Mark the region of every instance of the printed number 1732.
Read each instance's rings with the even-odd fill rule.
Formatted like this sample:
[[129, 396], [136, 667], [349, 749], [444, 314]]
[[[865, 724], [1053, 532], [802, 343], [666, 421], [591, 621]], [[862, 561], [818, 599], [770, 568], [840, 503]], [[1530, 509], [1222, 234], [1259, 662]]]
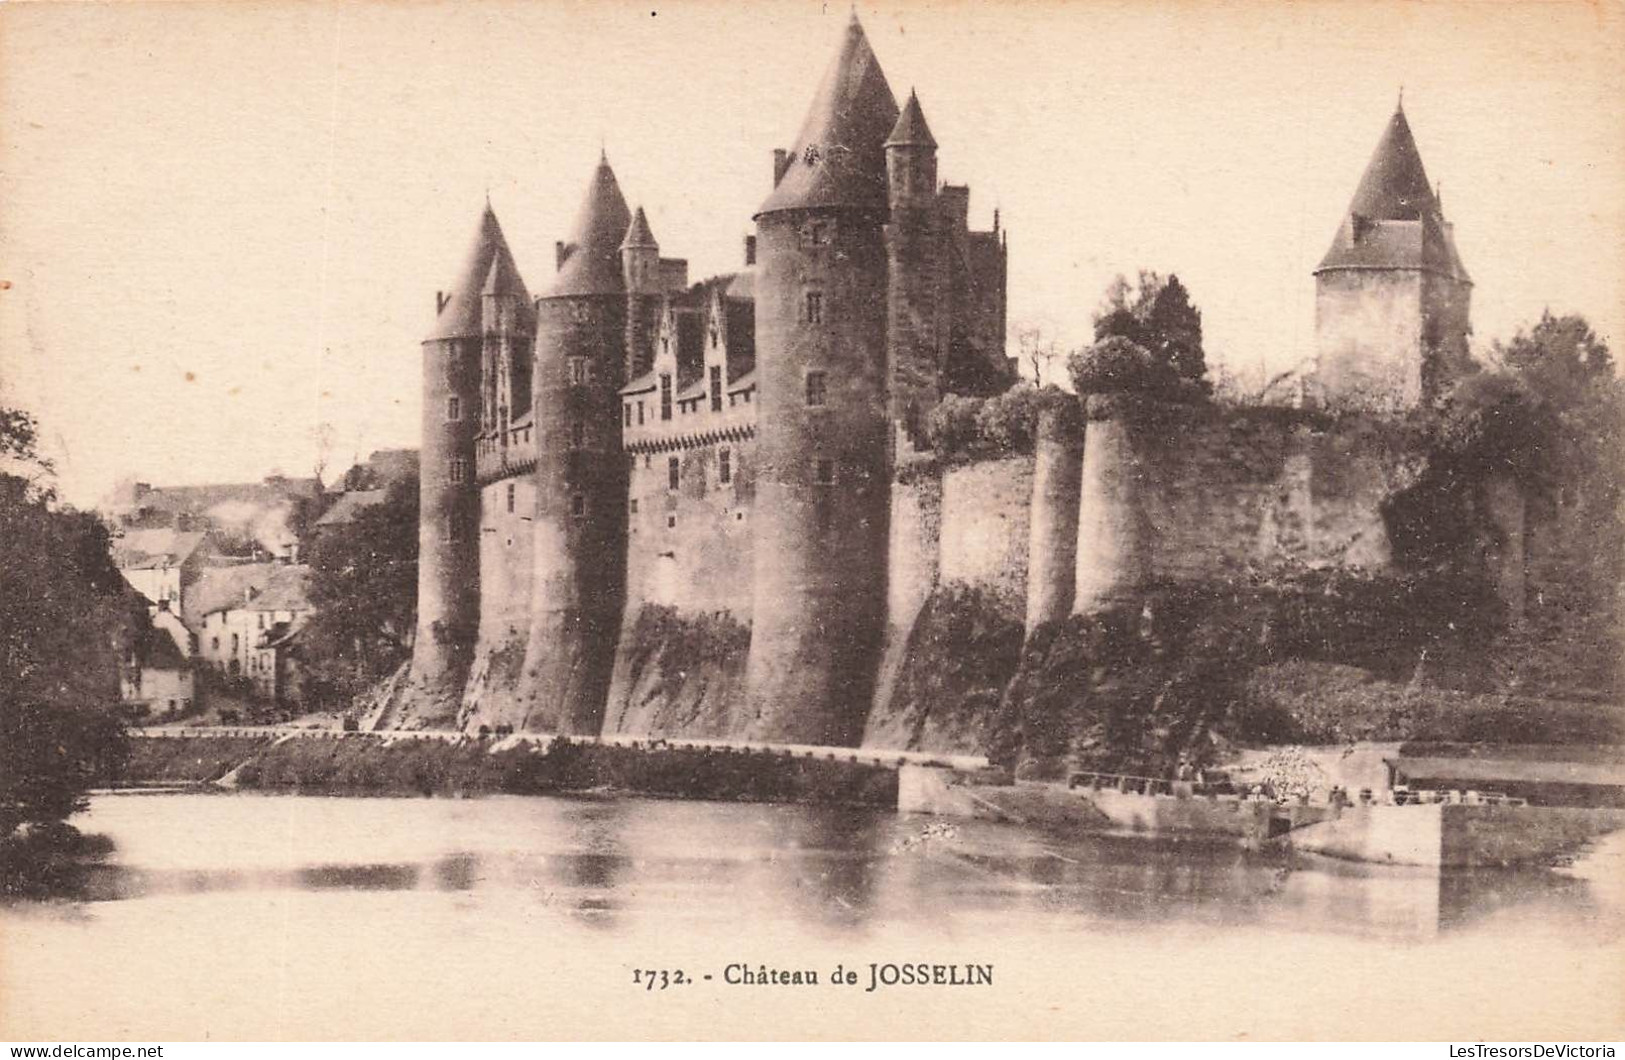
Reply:
[[664, 990], [673, 985], [683, 985], [689, 982], [683, 970], [651, 969], [633, 969], [633, 985], [643, 985], [646, 991]]

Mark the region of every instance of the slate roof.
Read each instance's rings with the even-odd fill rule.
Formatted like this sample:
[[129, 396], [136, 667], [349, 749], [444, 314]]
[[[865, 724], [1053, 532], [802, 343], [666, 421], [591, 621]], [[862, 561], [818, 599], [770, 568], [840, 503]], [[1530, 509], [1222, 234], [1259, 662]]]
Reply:
[[320, 480], [315, 478], [293, 477], [273, 477], [261, 482], [201, 485], [193, 486], [165, 486], [148, 488], [136, 495], [118, 497], [114, 509], [159, 511], [173, 514], [204, 515], [223, 504], [241, 504], [262, 508], [273, 508], [299, 497], [317, 497], [322, 491]]
[[636, 210], [623, 238], [620, 248], [649, 248], [658, 250], [658, 244], [650, 229], [644, 209], [640, 206]]
[[341, 495], [326, 512], [315, 523], [316, 528], [328, 528], [346, 525], [354, 521], [359, 512], [382, 503], [387, 495], [387, 491], [383, 489], [349, 491]]
[[565, 257], [543, 297], [557, 297], [621, 293], [625, 289], [620, 254], [621, 243], [633, 219], [606, 156], [602, 155], [577, 216], [571, 236], [565, 243]]
[[936, 147], [937, 143], [931, 133], [925, 119], [916, 93], [911, 90], [910, 95], [896, 123], [886, 141], [885, 146], [917, 146]]
[[122, 569], [156, 569], [177, 566], [187, 561], [202, 545], [207, 535], [203, 532], [181, 532], [170, 528], [130, 529], [113, 542], [112, 551], [115, 565]]
[[[310, 609], [308, 593], [310, 570], [309, 566], [277, 563], [253, 563], [230, 566], [205, 568], [193, 591], [184, 603], [183, 618], [191, 629], [200, 629], [204, 617], [214, 612], [241, 609], [264, 611], [286, 610], [303, 611]], [[251, 588], [257, 594], [250, 600], [245, 596]]]
[[839, 51], [827, 72], [794, 143], [786, 170], [758, 211], [758, 216], [780, 211], [818, 207], [864, 207], [884, 209], [888, 204], [884, 145], [900, 116], [895, 99], [854, 11], [845, 31]]
[[425, 341], [475, 337], [482, 335], [483, 295], [489, 293], [512, 295], [529, 312], [531, 298], [520, 275], [493, 209], [487, 201], [462, 268]]
[[1402, 109], [1396, 109], [1375, 149], [1329, 251], [1315, 272], [1346, 269], [1403, 269], [1428, 271], [1470, 283], [1423, 165], [1415, 140]]

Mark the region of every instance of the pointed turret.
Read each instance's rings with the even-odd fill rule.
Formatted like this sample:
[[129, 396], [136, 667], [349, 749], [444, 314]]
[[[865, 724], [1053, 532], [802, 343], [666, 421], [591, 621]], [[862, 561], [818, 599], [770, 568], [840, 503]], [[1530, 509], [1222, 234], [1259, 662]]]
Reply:
[[1426, 213], [1437, 212], [1438, 207], [1417, 146], [1403, 110], [1399, 108], [1394, 112], [1370, 160], [1348, 211], [1375, 220], [1418, 220]]
[[855, 13], [846, 29], [840, 50], [826, 74], [772, 193], [759, 209], [759, 214], [813, 207], [871, 207], [884, 209], [887, 201], [884, 146], [899, 114], [895, 99]]
[[1427, 174], [1402, 106], [1395, 110], [1366, 168], [1330, 250], [1316, 270], [1390, 268], [1428, 270], [1462, 282], [1471, 282], [1453, 246], [1453, 237]]
[[[482, 300], [485, 293], [515, 294], [528, 304], [530, 299], [492, 207], [487, 200], [479, 225], [456, 284], [447, 295], [442, 295], [436, 320], [425, 341], [479, 336], [482, 331]], [[499, 285], [496, 291], [488, 292], [487, 287], [493, 280]]]
[[1316, 269], [1316, 386], [1324, 397], [1350, 406], [1390, 410], [1434, 401], [1467, 367], [1471, 281], [1455, 248], [1452, 227], [1445, 219], [1401, 105], [1391, 116], [1325, 257]]
[[579, 212], [570, 238], [560, 246], [558, 272], [543, 297], [615, 294], [623, 291], [620, 245], [631, 221], [631, 215], [606, 156], [602, 155]]
[[652, 249], [658, 251], [659, 245], [652, 233], [643, 208], [639, 205], [620, 245], [622, 250], [633, 249]]
[[934, 148], [938, 145], [928, 127], [916, 92], [911, 90], [909, 98], [885, 143], [885, 147], [904, 146], [920, 146]]

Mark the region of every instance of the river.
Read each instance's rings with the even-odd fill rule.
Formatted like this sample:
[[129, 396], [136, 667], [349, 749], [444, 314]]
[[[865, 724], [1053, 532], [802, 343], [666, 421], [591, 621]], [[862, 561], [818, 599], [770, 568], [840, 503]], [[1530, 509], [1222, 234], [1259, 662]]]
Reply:
[[[537, 1038], [619, 1036], [914, 1036], [1574, 1039], [1619, 1037], [1625, 996], [1625, 846], [1610, 841], [1566, 871], [1455, 874], [1252, 856], [1224, 846], [1122, 837], [1057, 837], [1006, 824], [943, 821], [840, 808], [612, 799], [486, 798], [466, 800], [134, 793], [99, 795], [75, 824], [116, 844], [75, 897], [0, 905], [0, 1038], [54, 1040]], [[992, 965], [991, 984], [870, 987], [870, 963]], [[727, 981], [763, 967], [816, 972], [818, 986], [733, 985]], [[649, 991], [633, 979], [640, 969], [683, 970], [685, 982]], [[830, 985], [836, 965], [860, 973], [856, 985]]]

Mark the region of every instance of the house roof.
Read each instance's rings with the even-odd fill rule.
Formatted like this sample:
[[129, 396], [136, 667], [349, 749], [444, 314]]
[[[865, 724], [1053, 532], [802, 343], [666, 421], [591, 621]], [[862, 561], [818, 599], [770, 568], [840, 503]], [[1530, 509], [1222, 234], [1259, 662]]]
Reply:
[[318, 529], [350, 524], [362, 510], [384, 503], [388, 491], [383, 489], [349, 491], [341, 495], [326, 512], [316, 521], [315, 525]]
[[169, 528], [127, 529], [121, 538], [115, 539], [112, 549], [114, 561], [119, 568], [128, 570], [155, 569], [177, 566], [187, 561], [200, 548], [208, 534], [202, 532], [182, 532]]
[[758, 216], [781, 211], [822, 207], [855, 207], [886, 208], [888, 200], [884, 144], [900, 116], [894, 97], [854, 10], [843, 36], [841, 46], [817, 93], [795, 141], [786, 168], [771, 194], [758, 210]]
[[322, 488], [318, 478], [272, 476], [261, 482], [216, 484], [188, 486], [164, 486], [141, 489], [126, 500], [122, 497], [114, 507], [166, 512], [174, 514], [205, 515], [222, 505], [239, 504], [259, 508], [278, 507], [296, 498], [321, 496]]
[[564, 257], [543, 298], [621, 293], [625, 289], [620, 257], [621, 241], [628, 232], [632, 217], [606, 156], [602, 155], [578, 213], [571, 236], [564, 244]]
[[651, 370], [635, 379], [620, 389], [619, 393], [623, 395], [631, 395], [653, 391], [657, 387], [658, 371]]
[[532, 300], [520, 275], [493, 209], [487, 201], [460, 273], [425, 340], [432, 341], [480, 336], [483, 330], [483, 296], [488, 293], [514, 296], [528, 313]]
[[261, 611], [304, 611], [310, 609], [308, 594], [310, 567], [276, 563], [253, 563], [204, 569], [189, 599], [183, 602], [183, 617], [192, 629], [200, 628], [203, 618], [215, 612], [242, 609]]
[[138, 664], [145, 669], [172, 670], [182, 670], [188, 667], [188, 661], [173, 638], [168, 632], [149, 624], [144, 624], [135, 637], [133, 647]]

